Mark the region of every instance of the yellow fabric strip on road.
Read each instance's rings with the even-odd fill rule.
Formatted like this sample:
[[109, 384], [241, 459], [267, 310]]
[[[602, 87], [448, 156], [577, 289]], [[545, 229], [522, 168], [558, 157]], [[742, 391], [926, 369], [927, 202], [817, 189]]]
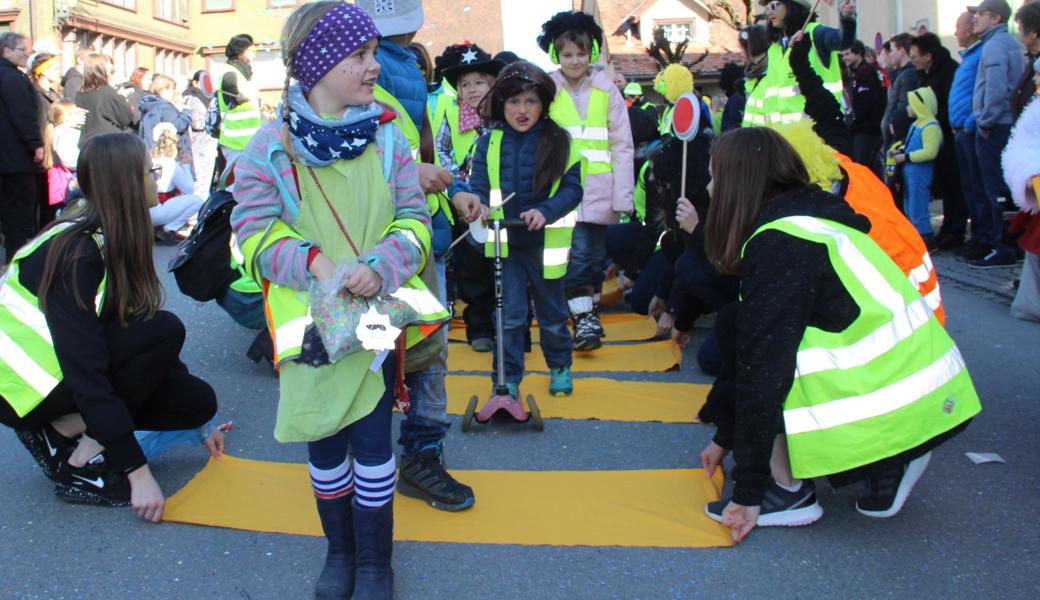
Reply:
[[[630, 382], [599, 378], [575, 378], [573, 396], [558, 398], [548, 395], [549, 377], [534, 375], [525, 377], [520, 387], [521, 396], [534, 395], [542, 416], [548, 419], [623, 421], [632, 422], [697, 423], [697, 414], [705, 401], [710, 385], [681, 383]], [[491, 378], [484, 376], [459, 376], [449, 375], [446, 380], [448, 396], [448, 413], [462, 415], [470, 398], [474, 393], [479, 397], [478, 410], [488, 398], [492, 387]]]
[[[670, 370], [681, 365], [682, 354], [669, 339], [660, 342], [619, 345], [606, 345], [597, 350], [585, 353], [574, 352], [572, 370], [576, 372], [661, 372]], [[448, 368], [450, 372], [467, 371], [492, 372], [492, 353], [477, 353], [466, 344], [454, 344], [449, 347]], [[540, 348], [534, 347], [532, 353], [526, 355], [526, 371], [549, 372]]]
[[[603, 341], [608, 343], [615, 342], [632, 342], [652, 340], [656, 334], [656, 323], [648, 317], [630, 313], [626, 314], [606, 314], [601, 316], [601, 321], [607, 334]], [[452, 321], [449, 336], [451, 341], [466, 342], [466, 330], [464, 321], [457, 319]], [[532, 328], [533, 343], [537, 344], [539, 339], [539, 329], [536, 321]]]
[[[433, 510], [423, 502], [398, 495], [395, 505], [395, 539], [405, 541], [490, 544], [693, 548], [730, 546], [728, 531], [704, 515], [703, 504], [718, 499], [722, 486], [721, 472], [709, 481], [700, 469], [613, 471], [453, 471], [454, 476], [473, 487], [478, 501], [472, 509], [456, 513]], [[225, 455], [221, 461], [210, 461], [206, 468], [166, 503], [164, 521], [265, 532], [317, 536], [322, 535], [306, 465], [245, 460]]]

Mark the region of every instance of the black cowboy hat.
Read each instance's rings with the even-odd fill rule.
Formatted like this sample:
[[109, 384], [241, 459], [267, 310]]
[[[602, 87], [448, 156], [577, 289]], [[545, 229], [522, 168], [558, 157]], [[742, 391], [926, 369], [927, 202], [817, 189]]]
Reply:
[[447, 47], [439, 59], [442, 74], [452, 87], [456, 89], [458, 80], [463, 74], [471, 72], [480, 72], [496, 77], [506, 63], [495, 58], [475, 44], [465, 43]]

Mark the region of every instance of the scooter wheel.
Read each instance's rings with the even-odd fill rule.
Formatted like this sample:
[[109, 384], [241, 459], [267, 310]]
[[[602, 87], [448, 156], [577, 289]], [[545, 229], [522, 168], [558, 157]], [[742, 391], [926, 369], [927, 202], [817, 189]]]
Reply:
[[536, 403], [533, 395], [529, 394], [526, 398], [529, 410], [530, 420], [535, 430], [540, 432], [544, 430], [544, 422], [539, 409]]
[[461, 423], [461, 430], [464, 432], [469, 432], [471, 428], [475, 413], [478, 400], [478, 395], [472, 395], [465, 410]]

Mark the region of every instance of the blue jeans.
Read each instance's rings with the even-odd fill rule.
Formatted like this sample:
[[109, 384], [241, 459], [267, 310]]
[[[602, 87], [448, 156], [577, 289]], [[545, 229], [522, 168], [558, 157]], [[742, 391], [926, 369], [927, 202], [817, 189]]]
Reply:
[[393, 455], [391, 432], [394, 386], [396, 373], [397, 357], [392, 352], [383, 363], [382, 372], [386, 389], [374, 410], [364, 417], [329, 437], [307, 444], [309, 463], [320, 469], [332, 469], [342, 464], [350, 451], [357, 462], [364, 465], [380, 465], [386, 463]]
[[[425, 448], [440, 445], [450, 427], [451, 422], [447, 414], [447, 398], [445, 380], [447, 373], [447, 357], [448, 349], [446, 334], [441, 351], [431, 364], [422, 370], [405, 374], [405, 382], [409, 390], [410, 408], [401, 422], [399, 444], [403, 445], [403, 453], [409, 454], [418, 452]], [[435, 257], [440, 301], [445, 305], [447, 292], [445, 269], [445, 258]]]
[[989, 201], [984, 189], [976, 151], [976, 132], [961, 130], [955, 133], [955, 139], [960, 179], [966, 204], [972, 224], [972, 241], [987, 246], [993, 246], [992, 227], [986, 224], [993, 218], [989, 206]]
[[934, 236], [930, 217], [929, 206], [931, 199], [931, 187], [934, 165], [933, 160], [925, 163], [904, 163], [904, 170], [905, 189], [904, 194], [904, 211], [907, 217], [921, 236]]
[[1004, 222], [1003, 217], [1003, 209], [999, 202], [1000, 197], [1009, 195], [1003, 177], [1001, 156], [1010, 136], [1011, 125], [997, 125], [990, 132], [988, 138], [976, 133], [975, 141], [979, 167], [981, 172], [984, 191], [988, 201], [989, 213], [983, 222], [987, 236], [992, 239], [993, 247], [1002, 257], [1015, 257], [1015, 250], [1003, 241]]
[[[563, 279], [546, 280], [543, 276], [542, 248], [517, 248], [510, 246], [509, 257], [503, 260], [502, 284], [503, 288], [503, 337], [505, 377], [507, 382], [519, 384], [525, 372], [524, 353], [524, 336], [528, 328], [529, 288], [532, 295], [540, 333], [540, 343], [547, 365], [551, 368], [569, 367], [572, 362], [573, 341], [567, 325], [569, 314], [566, 303]], [[494, 357], [497, 362], [497, 346]], [[492, 380], [497, 376], [492, 372]]]
[[601, 288], [605, 275], [607, 257], [606, 240], [607, 226], [603, 225], [578, 222], [574, 228], [567, 272], [564, 281], [564, 289], [570, 292], [584, 290], [579, 295], [591, 295], [592, 292], [585, 293], [584, 288], [590, 288], [596, 292]]

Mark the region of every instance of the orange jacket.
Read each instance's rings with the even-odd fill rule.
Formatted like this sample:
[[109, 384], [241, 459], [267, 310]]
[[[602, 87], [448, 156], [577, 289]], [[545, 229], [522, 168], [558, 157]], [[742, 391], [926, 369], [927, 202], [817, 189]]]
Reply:
[[945, 325], [945, 314], [937, 276], [925, 243], [910, 222], [897, 208], [890, 191], [868, 168], [855, 162], [841, 153], [837, 153], [842, 168], [850, 178], [845, 199], [855, 211], [867, 217], [871, 223], [870, 237], [880, 246], [907, 275], [932, 309], [941, 324]]

